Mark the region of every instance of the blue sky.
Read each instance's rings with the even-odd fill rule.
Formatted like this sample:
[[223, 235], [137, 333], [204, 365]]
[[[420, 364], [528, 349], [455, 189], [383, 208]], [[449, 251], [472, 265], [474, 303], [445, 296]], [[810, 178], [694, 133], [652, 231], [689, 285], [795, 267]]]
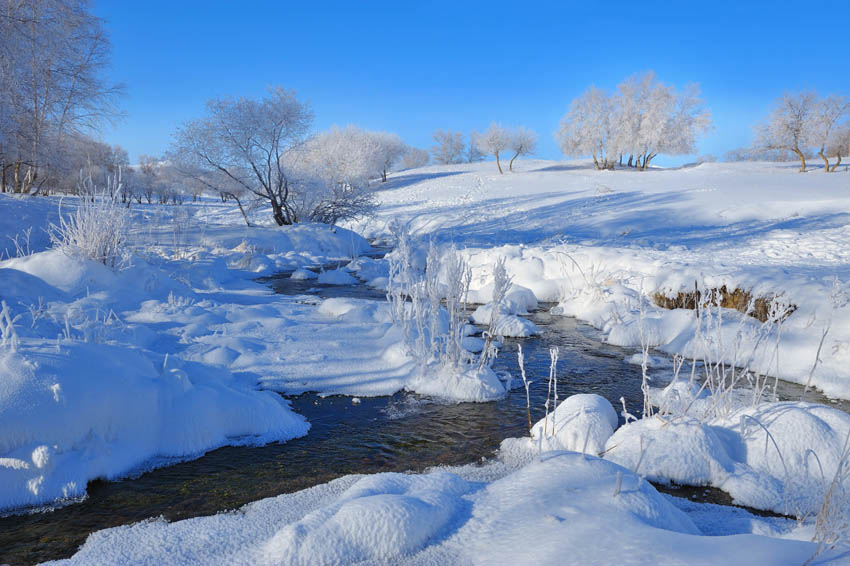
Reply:
[[485, 128], [491, 121], [528, 126], [539, 133], [541, 158], [562, 159], [552, 135], [571, 100], [591, 84], [609, 89], [634, 72], [653, 69], [662, 81], [676, 85], [698, 82], [714, 117], [715, 130], [700, 142], [700, 152], [721, 156], [726, 150], [750, 143], [751, 125], [765, 115], [773, 99], [785, 90], [807, 89], [850, 94], [850, 75], [844, 67], [846, 2], [519, 2], [301, 2], [148, 0], [144, 2], [94, 0], [93, 11], [106, 20], [113, 44], [112, 78], [128, 85], [123, 107], [127, 116], [103, 135], [106, 141], [123, 145], [134, 160], [139, 153], [160, 154], [166, 150], [173, 130], [183, 121], [201, 114], [206, 99], [225, 95], [262, 96], [267, 85], [282, 85], [313, 105], [316, 129], [353, 123], [368, 129], [395, 131], [412, 145], [428, 148], [432, 132], [439, 128], [468, 131]]

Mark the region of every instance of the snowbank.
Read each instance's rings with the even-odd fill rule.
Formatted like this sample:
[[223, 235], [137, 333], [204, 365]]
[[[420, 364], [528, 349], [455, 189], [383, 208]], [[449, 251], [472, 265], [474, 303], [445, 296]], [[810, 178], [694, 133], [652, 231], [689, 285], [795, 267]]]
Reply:
[[758, 407], [737, 410], [728, 417], [703, 421], [690, 417], [651, 417], [632, 422], [619, 429], [607, 440], [604, 457], [657, 481], [693, 485], [711, 485], [727, 492], [741, 505], [802, 517], [817, 514], [824, 500], [824, 491], [834, 476], [850, 430], [850, 415], [827, 406], [805, 403], [764, 403]]
[[36, 505], [84, 495], [87, 482], [95, 478], [117, 478], [159, 459], [187, 459], [226, 444], [259, 444], [275, 440], [281, 441], [306, 434], [309, 424], [290, 410], [287, 403], [274, 394], [260, 392], [226, 372], [175, 358], [155, 364], [148, 355], [132, 348], [67, 341], [38, 345], [27, 342], [18, 352], [0, 352], [0, 486], [0, 509]]
[[749, 534], [754, 528], [739, 521], [740, 530], [733, 536], [702, 536], [694, 522], [649, 484], [616, 464], [574, 453], [552, 451], [514, 472], [501, 471], [499, 463], [481, 468], [462, 468], [420, 475], [378, 474], [371, 476], [349, 476], [310, 489], [253, 503], [236, 512], [169, 523], [159, 519], [93, 533], [74, 558], [56, 564], [129, 563], [174, 564], [347, 564], [359, 562], [405, 564], [611, 564], [706, 564], [799, 565], [815, 552], [813, 543]]

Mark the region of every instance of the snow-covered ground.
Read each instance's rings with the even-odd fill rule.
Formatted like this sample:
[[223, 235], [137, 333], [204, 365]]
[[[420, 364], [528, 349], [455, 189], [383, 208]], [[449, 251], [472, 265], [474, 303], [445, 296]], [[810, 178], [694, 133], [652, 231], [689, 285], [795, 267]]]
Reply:
[[[614, 345], [639, 346], [642, 329], [651, 347], [692, 357], [701, 347], [694, 313], [666, 312], [651, 305], [653, 293], [674, 296], [681, 291], [728, 288], [795, 305], [798, 309], [784, 321], [778, 351], [760, 352], [752, 366], [797, 383], [807, 383], [824, 330], [828, 330], [811, 383], [833, 397], [850, 398], [850, 307], [847, 300], [850, 278], [850, 172], [826, 174], [817, 169], [800, 175], [791, 163], [706, 163], [699, 166], [641, 172], [632, 170], [594, 171], [587, 163], [527, 161], [514, 167], [519, 171], [499, 175], [493, 163], [430, 167], [398, 174], [380, 191], [381, 205], [378, 218], [358, 229], [368, 237], [383, 236], [390, 221], [409, 222], [412, 233], [441, 242], [454, 242], [464, 250], [473, 270], [473, 290], [487, 289], [495, 259], [504, 256], [515, 284], [530, 289], [539, 301], [558, 302], [561, 313], [576, 316], [600, 328]], [[739, 325], [734, 314], [729, 314], [727, 350], [731, 350], [739, 327], [755, 333], [756, 320]], [[643, 320], [639, 320], [642, 301], [645, 305]], [[725, 351], [729, 362], [734, 352]]]
[[[294, 279], [341, 285], [360, 279], [379, 289], [387, 286], [387, 264], [360, 256], [370, 250], [364, 236], [388, 242], [391, 222], [407, 222], [420, 243], [456, 244], [472, 269], [471, 300], [482, 305], [472, 318], [485, 324], [493, 310], [493, 265], [502, 257], [514, 284], [502, 309], [502, 335], [524, 336], [539, 331], [522, 315], [542, 303], [556, 303], [554, 312], [583, 319], [598, 327], [609, 342], [720, 362], [744, 361], [755, 370], [818, 387], [829, 395], [850, 398], [850, 314], [846, 297], [850, 272], [850, 174], [797, 173], [789, 164], [707, 164], [670, 170], [596, 172], [585, 164], [526, 161], [500, 176], [493, 163], [432, 167], [397, 174], [379, 188], [380, 208], [372, 220], [340, 229], [313, 225], [245, 228], [235, 207], [215, 202], [134, 209], [133, 255], [119, 271], [51, 249], [42, 229], [55, 217], [56, 200], [0, 198], [0, 227], [11, 237], [34, 225], [29, 256], [18, 258], [10, 240], [0, 267], [0, 296], [12, 310], [18, 340], [0, 350], [0, 509], [41, 504], [83, 496], [88, 479], [122, 477], [144, 468], [193, 457], [222, 444], [263, 443], [308, 434], [308, 424], [273, 391], [382, 396], [403, 389], [456, 400], [487, 400], [504, 393], [500, 382], [426, 372], [411, 359], [386, 304], [365, 300], [274, 295], [254, 277], [292, 270]], [[850, 418], [836, 410], [803, 403], [729, 404], [721, 412], [686, 377], [667, 390], [651, 392], [662, 413], [618, 427], [615, 410], [601, 398], [571, 397], [527, 438], [505, 441], [498, 459], [485, 465], [438, 470], [422, 475], [351, 476], [298, 493], [256, 502], [239, 511], [173, 523], [155, 520], [95, 533], [70, 563], [426, 563], [800, 564], [813, 554], [814, 519], [841, 458]], [[700, 318], [691, 310], [665, 310], [653, 305], [653, 295], [725, 287], [795, 305], [780, 327], [722, 308]], [[743, 511], [683, 502], [658, 493], [644, 478], [723, 488], [742, 504], [801, 517], [801, 522], [755, 517]]]

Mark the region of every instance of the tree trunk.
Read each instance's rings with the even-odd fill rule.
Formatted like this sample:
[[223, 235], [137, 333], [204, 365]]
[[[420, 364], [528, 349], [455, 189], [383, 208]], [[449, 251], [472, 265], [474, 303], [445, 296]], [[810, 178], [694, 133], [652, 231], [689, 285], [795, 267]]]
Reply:
[[799, 158], [801, 161], [801, 165], [800, 172], [806, 172], [806, 163], [804, 154], [797, 148], [792, 148], [792, 151], [797, 154]]
[[619, 157], [619, 166], [622, 167], [623, 165], [623, 154], [620, 154]]
[[824, 152], [824, 148], [822, 147], [819, 152], [818, 154], [823, 160], [825, 164], [824, 167], [824, 171], [828, 173], [829, 171], [830, 173], [830, 167], [828, 158], [825, 156]]
[[592, 156], [593, 160], [596, 170], [600, 170], [600, 166], [595, 153], [593, 153]]
[[633, 154], [630, 154], [629, 157], [627, 164], [627, 167], [633, 167]]
[[509, 170], [512, 171], [512, 165], [515, 159], [518, 157], [519, 153], [520, 152], [516, 152], [509, 162]]
[[382, 182], [386, 182], [387, 180], [387, 172], [386, 168], [384, 168], [381, 173], [381, 180]]
[[497, 152], [499, 151], [495, 152], [495, 155], [497, 163], [497, 167], [501, 175], [503, 172], [500, 165], [499, 152]]
[[830, 172], [835, 172], [836, 169], [841, 162], [841, 156], [840, 152], [836, 154], [837, 162], [833, 164], [830, 170]]

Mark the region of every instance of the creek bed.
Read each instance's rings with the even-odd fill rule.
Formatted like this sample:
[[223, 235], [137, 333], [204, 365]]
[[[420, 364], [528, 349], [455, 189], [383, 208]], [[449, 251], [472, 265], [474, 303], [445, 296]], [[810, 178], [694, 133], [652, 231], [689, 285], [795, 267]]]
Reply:
[[[163, 467], [120, 481], [91, 481], [86, 500], [52, 510], [0, 517], [0, 564], [27, 564], [71, 556], [92, 531], [161, 516], [173, 521], [233, 509], [259, 499], [300, 490], [347, 474], [395, 471], [422, 471], [431, 466], [468, 464], [492, 457], [504, 438], [527, 435], [526, 398], [521, 386], [503, 400], [487, 403], [444, 404], [404, 392], [387, 397], [361, 398], [356, 403], [351, 397], [308, 394], [289, 396], [293, 409], [306, 417], [312, 426], [306, 437], [259, 447], [222, 447], [194, 460]], [[515, 342], [522, 342], [531, 389], [532, 420], [542, 418], [549, 367], [549, 346], [559, 346], [558, 391], [561, 398], [576, 393], [596, 393], [609, 399], [619, 412], [621, 396], [633, 413], [641, 408], [640, 367], [624, 361], [635, 352], [601, 342], [598, 331], [572, 318], [550, 315], [545, 308], [529, 316], [541, 328], [542, 336], [509, 341], [494, 364], [496, 372], [509, 371], [518, 379]], [[324, 286], [312, 281], [295, 281], [282, 276], [265, 280], [280, 294], [382, 299], [384, 294], [363, 286]], [[798, 399], [802, 388], [781, 382], [780, 396]], [[721, 501], [722, 495], [699, 487], [704, 499]], [[825, 401], [810, 394], [811, 401]]]

